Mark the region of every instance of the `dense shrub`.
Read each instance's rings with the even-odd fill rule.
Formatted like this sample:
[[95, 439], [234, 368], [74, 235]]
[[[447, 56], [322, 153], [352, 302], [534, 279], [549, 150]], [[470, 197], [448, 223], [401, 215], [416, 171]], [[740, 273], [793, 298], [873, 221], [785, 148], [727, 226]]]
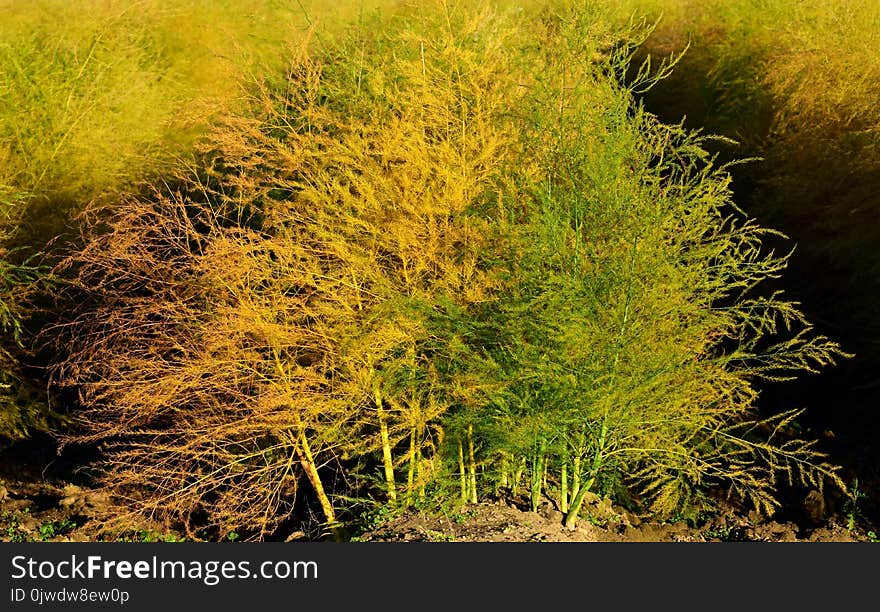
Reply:
[[797, 246], [788, 283], [826, 330], [832, 330], [859, 359], [849, 365], [862, 371], [849, 374], [849, 386], [873, 382], [880, 330], [871, 312], [880, 290], [880, 260], [876, 257], [878, 190], [880, 186], [880, 112], [876, 103], [880, 58], [876, 52], [880, 27], [880, 4], [867, 0], [845, 1], [781, 1], [768, 3], [756, 0], [670, 3], [659, 0], [635, 0], [629, 7], [662, 18], [658, 29], [645, 46], [645, 52], [662, 55], [689, 47], [679, 71], [649, 98], [654, 107], [663, 109], [665, 119], [677, 122], [686, 113], [690, 123], [739, 140], [742, 146], [727, 151], [739, 156], [759, 156], [764, 159], [742, 167], [737, 174], [741, 204], [765, 223], [784, 230], [793, 239], [784, 248]]
[[631, 92], [651, 82], [625, 83], [629, 54], [648, 32], [643, 26], [621, 30], [599, 5], [573, 8], [561, 4], [495, 11], [439, 2], [364, 19], [341, 36], [302, 45], [282, 78], [266, 78], [251, 86], [248, 111], [223, 120], [195, 161], [145, 195], [94, 212], [83, 243], [56, 271], [68, 284], [57, 300], [70, 316], [53, 331], [65, 360], [53, 369], [56, 382], [80, 389], [80, 428], [68, 441], [109, 443], [103, 482], [135, 512], [214, 529], [212, 538], [245, 527], [254, 538], [265, 538], [294, 511], [299, 485], [307, 480], [329, 526], [358, 463], [381, 470], [380, 494], [392, 505], [451, 498], [475, 500], [488, 489], [529, 476], [534, 505], [548, 483], [556, 488], [573, 524], [586, 491], [622, 495], [660, 515], [704, 507], [708, 489], [722, 487], [763, 511], [773, 510], [779, 475], [821, 488], [827, 480], [842, 484], [811, 443], [789, 435], [794, 411], [764, 420], [752, 410], [758, 380], [792, 376], [833, 362], [839, 348], [811, 330], [793, 304], [760, 288], [784, 269], [786, 261], [761, 248], [767, 234], [732, 204], [727, 171], [715, 163], [696, 134], [662, 124], [636, 104]]
[[297, 40], [306, 21], [300, 10], [261, 0], [230, 3], [153, 0], [144, 2], [87, 0], [73, 3], [37, 0], [25, 3], [4, 3], [0, 8], [0, 254], [0, 329], [0, 345], [4, 346], [0, 388], [0, 438], [15, 439], [48, 427], [51, 418], [43, 381], [33, 380], [33, 369], [46, 361], [21, 349], [47, 321], [24, 296], [32, 294], [32, 283], [42, 283], [47, 262], [56, 254], [53, 247], [78, 234], [73, 217], [93, 199], [112, 201], [124, 190], [168, 167], [174, 158], [187, 154], [213, 114], [236, 107], [242, 75], [280, 67], [285, 41]]

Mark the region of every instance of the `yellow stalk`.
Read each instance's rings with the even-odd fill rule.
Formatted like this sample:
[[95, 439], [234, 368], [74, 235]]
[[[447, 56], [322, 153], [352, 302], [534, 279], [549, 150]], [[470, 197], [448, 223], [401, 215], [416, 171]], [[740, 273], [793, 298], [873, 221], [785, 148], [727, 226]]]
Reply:
[[414, 427], [410, 433], [409, 456], [409, 462], [407, 478], [406, 506], [410, 506], [413, 504], [414, 490], [414, 483], [415, 469], [417, 461], [416, 456], [416, 430]]
[[327, 524], [337, 537], [339, 535], [337, 531], [338, 527], [335, 512], [320, 479], [315, 461], [305, 434], [303, 432], [300, 436], [297, 451], [299, 455], [300, 462], [316, 494]]
[[477, 497], [476, 470], [475, 454], [473, 440], [473, 428], [472, 424], [468, 426], [468, 449], [470, 497], [470, 502], [476, 504], [478, 500]]
[[393, 504], [397, 502], [397, 496], [394, 473], [394, 469], [388, 427], [380, 392], [377, 387], [375, 390], [375, 399], [378, 421], [379, 421], [383, 460], [384, 472], [386, 480], [388, 501]]

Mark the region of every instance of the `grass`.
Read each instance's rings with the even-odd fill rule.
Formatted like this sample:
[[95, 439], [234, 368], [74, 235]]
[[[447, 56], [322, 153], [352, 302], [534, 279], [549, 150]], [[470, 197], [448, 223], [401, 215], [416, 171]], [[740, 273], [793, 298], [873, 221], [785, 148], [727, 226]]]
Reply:
[[30, 512], [27, 507], [19, 511], [5, 511], [0, 518], [0, 527], [6, 541], [13, 542], [25, 542], [33, 540], [31, 534], [26, 530], [21, 527], [22, 515], [26, 516]]
[[129, 530], [113, 537], [112, 541], [117, 542], [146, 542], [150, 543], [163, 542], [183, 542], [187, 539], [175, 533], [163, 532], [151, 529], [139, 529], [137, 530]]
[[38, 541], [47, 541], [59, 536], [64, 535], [74, 530], [77, 526], [76, 522], [69, 519], [60, 519], [62, 520], [52, 521], [40, 525], [38, 532], [39, 534]]
[[77, 528], [77, 522], [67, 518], [45, 522], [39, 525], [34, 533], [22, 526], [22, 520], [30, 515], [30, 508], [4, 512], [0, 518], [0, 528], [3, 534], [3, 540], [11, 542], [43, 542], [52, 540], [57, 537], [65, 535]]

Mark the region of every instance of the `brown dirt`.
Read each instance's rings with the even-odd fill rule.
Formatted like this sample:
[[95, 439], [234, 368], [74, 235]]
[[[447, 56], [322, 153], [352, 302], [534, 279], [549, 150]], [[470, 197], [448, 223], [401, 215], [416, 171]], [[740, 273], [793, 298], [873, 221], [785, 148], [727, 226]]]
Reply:
[[[840, 517], [833, 517], [821, 526], [804, 531], [793, 523], [730, 515], [715, 517], [699, 527], [683, 522], [662, 522], [646, 521], [599, 498], [593, 498], [586, 508], [586, 516], [573, 531], [564, 527], [562, 514], [548, 501], [536, 512], [530, 512], [502, 499], [465, 506], [453, 514], [432, 514], [408, 511], [357, 537], [355, 541], [512, 542], [704, 542], [737, 541], [789, 542], [854, 542], [872, 540], [859, 529], [848, 530]], [[111, 502], [100, 493], [75, 485], [46, 482], [37, 483], [0, 477], [0, 541], [91, 541], [100, 531], [94, 521], [110, 508]]]
[[[453, 512], [434, 514], [409, 510], [352, 539], [359, 541], [440, 541], [457, 542], [480, 541], [511, 542], [710, 542], [714, 541], [815, 542], [839, 542], [876, 541], [876, 536], [858, 528], [848, 529], [846, 517], [832, 515], [805, 528], [792, 522], [778, 522], [729, 510], [698, 525], [682, 522], [663, 522], [649, 521], [596, 496], [587, 496], [578, 527], [570, 531], [563, 526], [563, 514], [547, 499], [537, 512], [528, 511], [524, 499], [500, 499], [464, 506]], [[98, 491], [71, 483], [63, 474], [48, 474], [45, 462], [14, 463], [5, 455], [0, 462], [0, 541], [90, 541], [106, 538], [102, 520], [113, 508], [112, 500]], [[160, 526], [144, 524], [124, 538], [145, 541], [179, 538]], [[805, 505], [812, 500], [808, 494]]]
[[62, 457], [51, 452], [53, 447], [43, 439], [20, 442], [13, 446], [0, 449], [0, 541], [93, 541], [99, 538], [101, 518], [113, 509], [113, 504], [108, 496], [86, 485], [88, 478], [77, 470], [77, 458]]
[[0, 541], [88, 541], [92, 539], [90, 521], [108, 509], [111, 503], [105, 495], [71, 484], [63, 485], [47, 482], [38, 483], [19, 480], [0, 479]]
[[593, 497], [583, 512], [590, 518], [582, 519], [576, 529], [569, 530], [563, 526], [563, 515], [548, 501], [536, 512], [527, 511], [508, 501], [500, 500], [465, 506], [454, 514], [438, 515], [409, 511], [358, 537], [356, 541], [537, 542], [712, 542], [735, 541], [788, 542], [846, 542], [871, 541], [870, 537], [858, 529], [848, 530], [840, 517], [833, 516], [821, 526], [805, 530], [790, 522], [781, 523], [770, 520], [763, 520], [754, 515], [742, 517], [731, 514], [716, 517], [697, 527], [684, 521], [674, 522], [645, 521], [631, 513], [615, 507], [606, 500]]

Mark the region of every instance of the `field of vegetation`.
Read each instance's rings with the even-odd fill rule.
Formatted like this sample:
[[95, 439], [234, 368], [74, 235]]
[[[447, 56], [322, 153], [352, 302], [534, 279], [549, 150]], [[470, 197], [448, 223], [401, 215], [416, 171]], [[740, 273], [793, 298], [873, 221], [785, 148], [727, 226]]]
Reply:
[[[877, 471], [868, 414], [880, 333], [871, 309], [879, 293], [874, 219], [880, 186], [879, 7], [871, 1], [573, 0], [374, 2], [38, 0], [0, 3], [0, 201], [2, 205], [0, 427], [7, 476], [36, 443], [57, 449], [100, 503], [88, 537], [118, 539], [146, 533], [206, 540], [348, 537], [409, 510], [445, 514], [490, 499], [520, 500], [533, 512], [550, 502], [564, 527], [575, 531], [589, 504], [602, 499], [648, 520], [701, 523], [730, 507], [750, 516], [797, 516], [805, 498], [822, 507], [815, 520], [846, 513], [849, 529], [870, 529]], [[7, 532], [23, 538], [19, 516], [6, 512]], [[854, 415], [862, 438], [856, 441], [842, 425]]]

